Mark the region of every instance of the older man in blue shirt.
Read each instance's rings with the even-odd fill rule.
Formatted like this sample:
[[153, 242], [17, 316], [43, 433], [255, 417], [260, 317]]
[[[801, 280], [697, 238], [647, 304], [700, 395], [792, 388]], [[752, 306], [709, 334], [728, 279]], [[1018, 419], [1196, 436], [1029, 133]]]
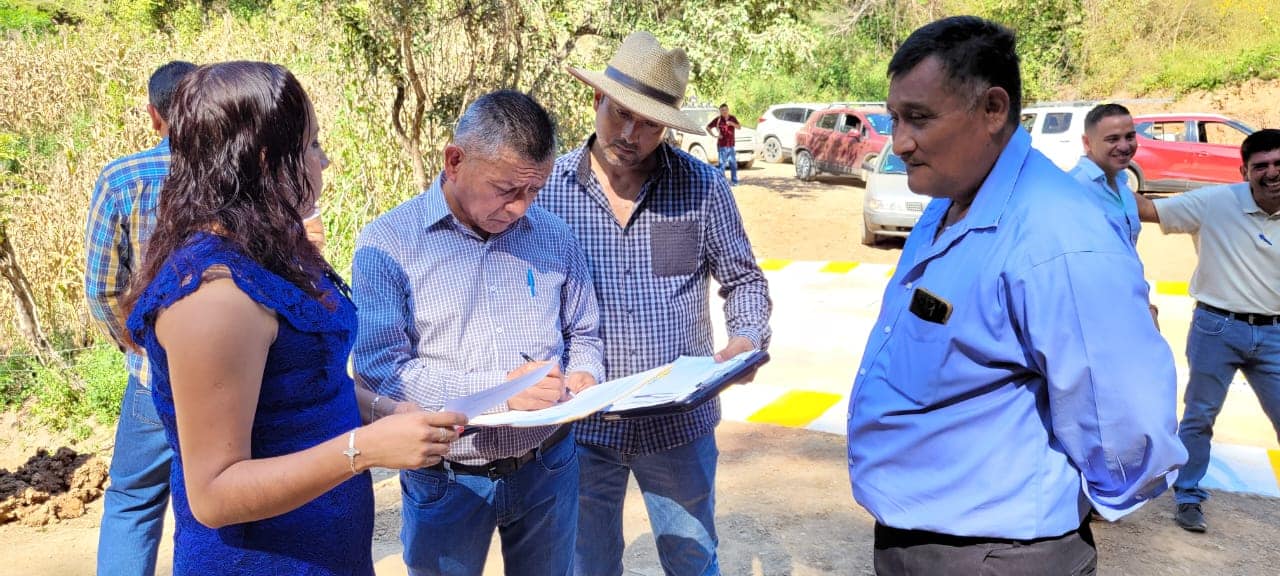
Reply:
[[913, 191], [934, 197], [906, 243], [863, 357], [850, 404], [848, 431], [850, 471], [855, 498], [877, 518], [875, 561], [879, 574], [986, 573], [1080, 574], [1096, 570], [1096, 552], [1086, 518], [1091, 505], [1114, 520], [1164, 491], [1186, 455], [1176, 436], [1174, 363], [1171, 352], [1147, 316], [1145, 284], [1136, 255], [1074, 181], [1031, 147], [1029, 135], [1019, 127], [1021, 87], [1012, 31], [976, 17], [954, 17], [932, 23], [914, 32], [891, 60], [888, 107], [894, 120], [894, 150], [907, 164], [909, 184]]

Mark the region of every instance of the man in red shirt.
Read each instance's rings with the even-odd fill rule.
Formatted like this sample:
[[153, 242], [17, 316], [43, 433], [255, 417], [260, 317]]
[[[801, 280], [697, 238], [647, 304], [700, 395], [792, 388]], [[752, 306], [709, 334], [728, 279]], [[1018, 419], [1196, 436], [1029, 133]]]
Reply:
[[709, 132], [718, 136], [717, 146], [719, 161], [719, 167], [723, 170], [731, 170], [732, 176], [731, 183], [736, 186], [738, 182], [735, 142], [735, 131], [741, 127], [736, 117], [730, 114], [727, 103], [722, 103], [719, 108], [719, 115], [710, 122], [706, 127]]

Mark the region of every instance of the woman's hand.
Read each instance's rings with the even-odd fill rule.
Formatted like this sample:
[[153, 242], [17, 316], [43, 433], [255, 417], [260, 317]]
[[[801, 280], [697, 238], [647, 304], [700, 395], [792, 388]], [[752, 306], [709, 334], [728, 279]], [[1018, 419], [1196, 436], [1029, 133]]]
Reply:
[[431, 466], [441, 461], [442, 457], [447, 454], [451, 443], [459, 438], [458, 427], [466, 423], [465, 415], [452, 412], [427, 412], [410, 402], [399, 402], [395, 408], [395, 412], [357, 430], [355, 447], [361, 452], [356, 464], [363, 470], [376, 466], [397, 469], [413, 469]]

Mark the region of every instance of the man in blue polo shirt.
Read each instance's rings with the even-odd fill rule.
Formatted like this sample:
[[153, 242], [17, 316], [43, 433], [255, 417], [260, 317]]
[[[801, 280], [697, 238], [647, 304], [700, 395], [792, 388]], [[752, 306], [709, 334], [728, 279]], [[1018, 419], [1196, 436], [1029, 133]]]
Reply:
[[1138, 146], [1134, 122], [1128, 109], [1118, 104], [1101, 104], [1090, 110], [1086, 116], [1083, 136], [1084, 154], [1070, 173], [1098, 202], [1119, 232], [1136, 248], [1138, 236], [1141, 230], [1137, 206], [1130, 187], [1127, 170]]
[[[1090, 198], [1097, 202], [1108, 218], [1113, 229], [1125, 239], [1136, 252], [1141, 225], [1137, 203], [1130, 185], [1128, 169], [1138, 147], [1135, 125], [1128, 108], [1118, 104], [1108, 103], [1096, 106], [1086, 113], [1083, 138], [1084, 154], [1069, 174], [1084, 186]], [[1154, 321], [1158, 316], [1158, 308], [1149, 302], [1148, 307]]]
[[1187, 459], [1175, 430], [1175, 373], [1172, 353], [1149, 319], [1141, 266], [1129, 244], [1111, 230], [1106, 217], [1074, 181], [1034, 148], [1020, 124], [1021, 84], [1013, 32], [1001, 25], [975, 17], [951, 17], [914, 31], [891, 60], [888, 108], [894, 121], [893, 148], [906, 164], [910, 189], [934, 197], [906, 242], [866, 348], [850, 399], [847, 454], [855, 499], [876, 517], [874, 560], [878, 574], [1086, 574], [1096, 570], [1097, 554], [1086, 517], [1092, 505], [1107, 519], [1117, 519], [1166, 489], [1172, 473]]

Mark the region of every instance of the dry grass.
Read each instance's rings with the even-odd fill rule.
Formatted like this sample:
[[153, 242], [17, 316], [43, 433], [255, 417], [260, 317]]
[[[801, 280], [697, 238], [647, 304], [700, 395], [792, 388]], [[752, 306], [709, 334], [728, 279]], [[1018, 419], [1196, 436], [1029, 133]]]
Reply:
[[[330, 233], [329, 256], [340, 269], [347, 267], [355, 234], [373, 216], [414, 193], [408, 168], [387, 128], [387, 101], [384, 86], [354, 83], [332, 37], [315, 23], [324, 14], [290, 15], [287, 23], [268, 16], [250, 22], [225, 15], [193, 30], [164, 34], [128, 26], [109, 25], [60, 30], [56, 35], [0, 37], [0, 52], [6, 55], [0, 67], [0, 137], [5, 137], [18, 174], [0, 180], [0, 217], [8, 218], [10, 235], [34, 288], [46, 330], [64, 335], [64, 341], [83, 343], [93, 335], [83, 297], [84, 250], [83, 239], [89, 199], [99, 171], [110, 159], [153, 146], [157, 138], [145, 114], [147, 78], [156, 67], [174, 58], [202, 62], [238, 59], [266, 60], [282, 63], [297, 75], [315, 103], [323, 127], [322, 138], [334, 164], [326, 174], [325, 220]], [[0, 352], [19, 344], [6, 286], [0, 285]]]

